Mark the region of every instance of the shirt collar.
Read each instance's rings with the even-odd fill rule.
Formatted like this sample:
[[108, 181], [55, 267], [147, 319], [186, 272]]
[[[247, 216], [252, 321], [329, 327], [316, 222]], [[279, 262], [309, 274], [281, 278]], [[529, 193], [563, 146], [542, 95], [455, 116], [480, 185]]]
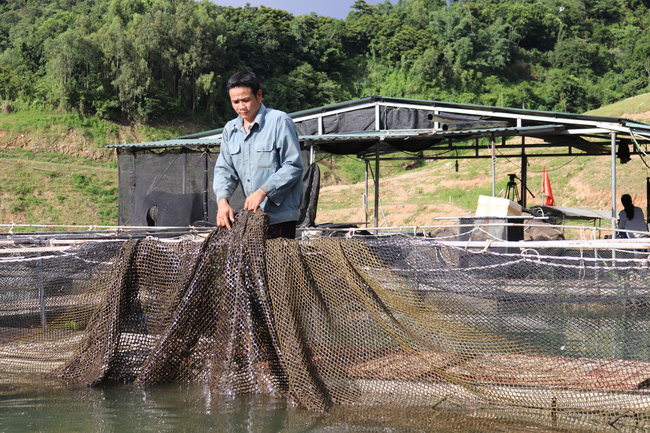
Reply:
[[[253, 122], [251, 124], [250, 129], [251, 131], [256, 123], [260, 129], [264, 126], [267, 109], [262, 102], [260, 108]], [[235, 123], [233, 127], [234, 129], [243, 130], [243, 119], [239, 116], [238, 116]]]

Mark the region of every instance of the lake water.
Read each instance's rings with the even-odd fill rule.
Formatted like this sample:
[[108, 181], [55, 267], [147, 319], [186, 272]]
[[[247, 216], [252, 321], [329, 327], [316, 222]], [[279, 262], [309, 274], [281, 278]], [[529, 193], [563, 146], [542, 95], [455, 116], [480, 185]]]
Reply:
[[430, 432], [562, 432], [633, 431], [621, 424], [617, 430], [595, 423], [592, 419], [582, 420], [571, 417], [553, 417], [546, 413], [531, 414], [462, 408], [336, 408], [326, 414], [314, 413], [287, 405], [286, 401], [262, 397], [231, 398], [213, 395], [204, 386], [176, 384], [142, 388], [130, 385], [72, 390], [47, 386], [32, 388], [10, 385], [0, 385], [0, 432], [234, 432], [260, 433], [279, 432]]

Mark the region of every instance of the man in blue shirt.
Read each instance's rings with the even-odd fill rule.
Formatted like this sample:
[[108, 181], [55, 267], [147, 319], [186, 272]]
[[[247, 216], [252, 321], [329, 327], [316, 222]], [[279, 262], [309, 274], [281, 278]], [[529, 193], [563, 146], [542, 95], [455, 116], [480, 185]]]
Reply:
[[244, 206], [246, 210], [255, 211], [259, 208], [269, 216], [268, 238], [281, 237], [294, 238], [296, 222], [299, 218], [302, 195], [302, 178], [303, 168], [297, 131], [291, 118], [284, 112], [266, 108], [262, 103], [262, 91], [258, 80], [253, 72], [241, 71], [232, 76], [227, 83], [227, 89], [233, 108], [239, 116], [228, 122], [223, 130], [220, 153], [214, 169], [213, 187], [217, 202], [217, 226], [231, 228], [231, 224], [234, 220], [234, 211], [228, 201], [239, 183], [246, 198]]

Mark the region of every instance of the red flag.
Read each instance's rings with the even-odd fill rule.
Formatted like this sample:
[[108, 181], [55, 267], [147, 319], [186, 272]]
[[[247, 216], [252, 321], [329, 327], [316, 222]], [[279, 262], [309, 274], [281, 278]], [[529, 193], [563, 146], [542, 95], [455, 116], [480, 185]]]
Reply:
[[545, 202], [544, 204], [548, 206], [553, 206], [555, 205], [552, 191], [548, 174], [544, 165], [543, 169], [542, 188], [542, 193], [546, 198]]

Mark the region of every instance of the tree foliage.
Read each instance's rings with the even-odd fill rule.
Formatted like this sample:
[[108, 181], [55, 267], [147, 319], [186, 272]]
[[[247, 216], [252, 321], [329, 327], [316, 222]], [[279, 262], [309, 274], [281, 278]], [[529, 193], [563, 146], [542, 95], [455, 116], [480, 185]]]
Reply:
[[229, 75], [241, 69], [254, 70], [262, 80], [266, 104], [289, 112], [371, 95], [379, 95], [579, 112], [648, 90], [650, 73], [650, 0], [484, 0], [478, 1], [402, 0], [371, 5], [364, 0], [356, 0], [345, 21], [313, 14], [296, 16], [281, 10], [264, 7], [223, 7], [206, 0], [10, 0], [0, 3], [0, 101], [12, 101], [14, 106], [43, 106], [107, 118], [145, 121], [174, 116], [199, 116], [218, 124], [233, 116], [224, 88]]

